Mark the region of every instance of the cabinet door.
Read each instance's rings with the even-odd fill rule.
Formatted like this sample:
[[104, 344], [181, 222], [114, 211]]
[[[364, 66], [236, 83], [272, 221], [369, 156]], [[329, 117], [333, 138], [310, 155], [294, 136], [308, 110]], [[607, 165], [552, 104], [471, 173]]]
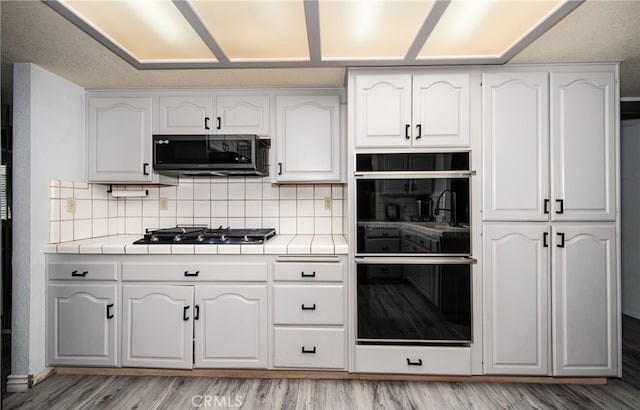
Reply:
[[548, 73], [491, 73], [483, 76], [483, 218], [488, 221], [547, 221], [549, 216], [545, 214], [545, 202], [549, 196]]
[[51, 284], [48, 288], [48, 348], [50, 365], [107, 366], [117, 366], [118, 336], [117, 312], [119, 308], [116, 298], [117, 292], [117, 285], [67, 285]]
[[193, 352], [193, 286], [149, 286], [123, 285], [122, 289], [123, 305], [123, 352], [122, 365], [135, 367], [192, 368]]
[[553, 232], [553, 274], [552, 278], [553, 340], [553, 374], [559, 376], [616, 376], [618, 368], [618, 336], [617, 281], [615, 225], [555, 226]]
[[277, 109], [277, 160], [278, 168], [276, 178], [277, 182], [296, 181], [339, 181], [341, 177], [341, 162], [339, 114], [340, 108], [339, 96], [279, 96], [276, 103]]
[[195, 334], [195, 367], [255, 368], [267, 368], [267, 290], [265, 285], [232, 286], [195, 286], [196, 311]]
[[215, 125], [217, 133], [248, 134], [253, 134], [265, 136], [270, 134], [269, 124], [270, 112], [270, 100], [269, 96], [233, 96], [221, 95], [216, 97], [216, 112]]
[[616, 171], [615, 156], [616, 123], [615, 112], [615, 80], [614, 73], [551, 73], [551, 103], [552, 177], [553, 207], [552, 220], [611, 221], [615, 220], [616, 198], [616, 188], [615, 175]]
[[411, 92], [412, 78], [410, 74], [398, 74], [394, 75], [360, 75], [355, 78], [355, 144], [357, 148], [370, 147], [409, 147], [411, 143], [411, 112], [412, 96]]
[[213, 97], [210, 95], [205, 95], [199, 96], [194, 95], [190, 96], [159, 96], [159, 133], [164, 134], [195, 134], [212, 133], [215, 126], [212, 122], [213, 104]]
[[413, 146], [436, 147], [469, 146], [469, 142], [470, 98], [469, 100], [470, 80], [469, 74], [422, 74], [413, 76], [413, 112], [412, 116], [413, 126]]
[[88, 144], [89, 152], [89, 182], [152, 182], [153, 178], [151, 167], [151, 121], [152, 103], [151, 98], [127, 97], [120, 98], [102, 97], [89, 97], [89, 104]]
[[484, 333], [484, 373], [489, 374], [514, 374], [547, 375], [549, 371], [549, 270], [548, 233], [546, 224], [485, 224], [483, 232], [484, 280], [485, 295], [483, 313]]

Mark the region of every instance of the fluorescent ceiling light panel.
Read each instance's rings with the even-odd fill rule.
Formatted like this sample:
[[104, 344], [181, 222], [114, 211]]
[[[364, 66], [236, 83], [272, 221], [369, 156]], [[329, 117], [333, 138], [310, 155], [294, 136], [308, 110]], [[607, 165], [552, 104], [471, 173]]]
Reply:
[[322, 60], [394, 59], [399, 60], [404, 58], [432, 8], [435, 1], [381, 0], [319, 0], [319, 12], [321, 47]]
[[296, 61], [309, 61], [309, 53], [304, 6], [303, 0], [256, 0], [248, 1], [200, 0], [192, 0], [188, 2], [220, 46], [230, 61], [248, 61], [255, 60], [268, 61], [273, 60]]
[[218, 61], [207, 46], [170, 0], [147, 0], [125, 1], [120, 0], [98, 1], [76, 0], [61, 0], [60, 3], [134, 58], [140, 62], [169, 61], [206, 61], [213, 62]]
[[533, 29], [540, 24], [563, 4], [565, 0], [452, 0], [433, 31], [418, 54], [417, 59], [492, 57], [497, 58], [504, 55]]

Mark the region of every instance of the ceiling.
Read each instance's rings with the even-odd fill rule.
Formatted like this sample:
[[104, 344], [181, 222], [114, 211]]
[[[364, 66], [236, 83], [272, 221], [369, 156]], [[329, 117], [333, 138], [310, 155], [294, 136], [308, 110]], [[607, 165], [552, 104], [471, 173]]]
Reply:
[[[137, 68], [86, 33], [50, 7], [38, 1], [12, 1], [2, 0], [0, 4], [3, 83], [11, 62], [30, 62], [86, 88], [200, 87], [259, 87], [288, 86], [335, 87], [344, 85], [346, 63], [315, 66], [307, 63], [273, 66], [257, 64], [231, 67], [186, 69], [182, 68]], [[509, 63], [528, 63], [621, 61], [621, 96], [640, 97], [640, 1], [608, 0], [587, 0], [523, 49], [507, 59]], [[401, 62], [388, 63], [392, 65], [415, 64], [428, 65], [434, 62]], [[360, 64], [350, 61], [348, 66], [370, 64], [366, 62]], [[7, 97], [3, 85], [3, 100]]]

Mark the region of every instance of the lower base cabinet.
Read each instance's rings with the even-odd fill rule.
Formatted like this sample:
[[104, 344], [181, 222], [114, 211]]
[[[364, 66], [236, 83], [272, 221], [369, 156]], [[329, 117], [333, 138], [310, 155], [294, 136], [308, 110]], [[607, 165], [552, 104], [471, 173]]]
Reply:
[[287, 328], [277, 327], [273, 330], [275, 334], [274, 353], [274, 367], [308, 368], [331, 369], [343, 369], [345, 364], [345, 337], [343, 328], [309, 328], [305, 327], [295, 328]]
[[118, 350], [117, 292], [118, 286], [114, 284], [49, 284], [48, 289], [48, 333], [49, 365], [110, 366], [117, 366]]
[[123, 284], [123, 366], [140, 367], [176, 368], [190, 369], [194, 367], [194, 350], [195, 354], [195, 367], [236, 368], [267, 368], [267, 310], [266, 306], [267, 296], [266, 285], [211, 286], [201, 285], [174, 285], [160, 286]]

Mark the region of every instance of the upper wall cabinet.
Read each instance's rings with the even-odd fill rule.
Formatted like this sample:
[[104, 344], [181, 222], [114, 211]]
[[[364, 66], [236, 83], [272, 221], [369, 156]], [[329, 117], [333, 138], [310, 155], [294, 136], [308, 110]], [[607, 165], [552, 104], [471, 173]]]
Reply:
[[269, 135], [269, 115], [270, 99], [268, 95], [259, 96], [198, 94], [186, 95], [164, 94], [159, 96], [157, 114], [157, 129], [160, 134], [253, 134], [264, 136]]
[[277, 144], [276, 159], [277, 168], [275, 178], [276, 182], [337, 182], [341, 180], [340, 100], [338, 95], [321, 95], [319, 96], [277, 96], [276, 101], [276, 110], [277, 114], [276, 135]]
[[492, 73], [483, 75], [483, 216], [485, 220], [572, 221], [611, 221], [615, 219], [615, 74], [610, 72], [551, 73], [550, 84], [547, 73]]
[[469, 145], [470, 75], [465, 73], [439, 74], [374, 74], [358, 73], [355, 77], [355, 148], [384, 147], [461, 147]]
[[159, 176], [152, 171], [151, 130], [152, 98], [135, 96], [110, 97], [94, 96], [90, 95], [88, 99], [88, 154], [89, 182], [114, 183], [170, 183], [175, 179]]

